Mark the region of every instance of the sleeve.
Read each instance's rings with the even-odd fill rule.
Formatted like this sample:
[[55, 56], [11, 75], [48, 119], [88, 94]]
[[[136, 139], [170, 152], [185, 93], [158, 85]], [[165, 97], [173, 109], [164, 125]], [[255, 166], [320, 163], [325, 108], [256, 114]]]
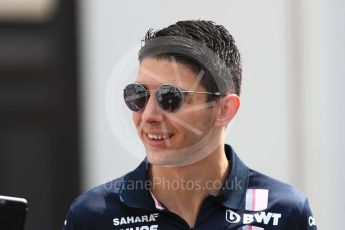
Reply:
[[78, 228], [76, 226], [75, 220], [72, 208], [69, 208], [69, 209], [64, 222], [63, 230], [78, 230]]
[[298, 230], [316, 230], [317, 228], [315, 218], [314, 218], [310, 208], [308, 200], [306, 200], [304, 204], [300, 221], [299, 225]]

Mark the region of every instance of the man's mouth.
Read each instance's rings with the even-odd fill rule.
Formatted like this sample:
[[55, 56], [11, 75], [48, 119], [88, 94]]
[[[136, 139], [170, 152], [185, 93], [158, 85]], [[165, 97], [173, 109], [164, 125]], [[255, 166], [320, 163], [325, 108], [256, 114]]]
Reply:
[[171, 133], [161, 132], [156, 132], [152, 133], [154, 132], [149, 133], [151, 132], [145, 132], [145, 135], [148, 139], [149, 140], [157, 143], [162, 141], [167, 142], [165, 141], [170, 141], [170, 137], [171, 138], [175, 135]]
[[163, 134], [157, 134], [159, 135], [155, 134], [150, 134], [148, 133], [147, 135], [150, 140], [165, 140], [169, 138], [169, 135]]

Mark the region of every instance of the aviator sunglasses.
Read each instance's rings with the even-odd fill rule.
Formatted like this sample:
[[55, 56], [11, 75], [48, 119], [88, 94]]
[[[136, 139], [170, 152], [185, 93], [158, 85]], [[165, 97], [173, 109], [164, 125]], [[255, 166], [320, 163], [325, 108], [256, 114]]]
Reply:
[[150, 96], [150, 92], [155, 92], [156, 97], [156, 101], [159, 106], [163, 111], [171, 113], [176, 112], [182, 105], [184, 98], [187, 94], [206, 94], [218, 96], [223, 95], [219, 92], [203, 92], [182, 90], [182, 89], [176, 86], [165, 84], [162, 85], [155, 90], [151, 90], [147, 89], [144, 85], [137, 83], [133, 83], [126, 86], [124, 90], [124, 98], [125, 102], [130, 110], [137, 112], [143, 110]]

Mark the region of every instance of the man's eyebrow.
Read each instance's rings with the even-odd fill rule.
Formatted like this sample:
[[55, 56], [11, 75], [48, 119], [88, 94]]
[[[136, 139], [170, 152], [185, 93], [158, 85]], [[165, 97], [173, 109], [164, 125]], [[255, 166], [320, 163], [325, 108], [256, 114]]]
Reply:
[[139, 81], [135, 81], [134, 83], [140, 84], [146, 86], [153, 86], [157, 88], [158, 88], [163, 85], [169, 85], [174, 86], [179, 88], [183, 91], [189, 91], [183, 87], [179, 86], [169, 82], [154, 84], [149, 84]]
[[[138, 81], [136, 81], [133, 83], [138, 84], [145, 86], [155, 86], [155, 84], [148, 84], [144, 82]], [[158, 84], [158, 86], [159, 86], [159, 85]]]

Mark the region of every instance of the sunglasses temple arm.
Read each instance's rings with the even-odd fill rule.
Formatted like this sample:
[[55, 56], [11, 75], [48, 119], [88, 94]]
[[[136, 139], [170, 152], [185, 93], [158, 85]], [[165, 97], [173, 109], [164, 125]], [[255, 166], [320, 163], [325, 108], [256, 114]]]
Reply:
[[191, 91], [181, 91], [184, 93], [189, 93], [204, 94], [210, 94], [218, 96], [222, 95], [222, 93], [218, 92], [213, 92], [215, 93], [211, 92], [205, 92]]

